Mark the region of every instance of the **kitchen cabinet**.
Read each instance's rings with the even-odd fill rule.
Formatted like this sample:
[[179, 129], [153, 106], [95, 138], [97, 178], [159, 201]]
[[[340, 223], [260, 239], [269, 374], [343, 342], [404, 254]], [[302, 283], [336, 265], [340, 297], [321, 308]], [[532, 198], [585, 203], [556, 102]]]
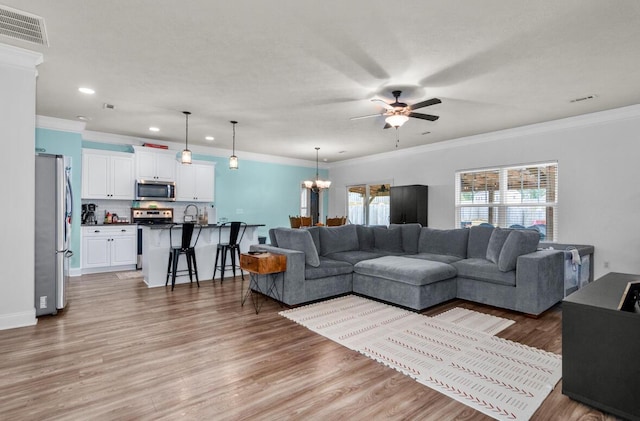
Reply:
[[137, 229], [136, 225], [123, 225], [119, 226], [115, 225], [111, 226], [105, 225], [82, 226], [82, 273], [101, 272], [115, 270], [130, 269], [134, 269], [137, 262]]
[[172, 182], [176, 182], [176, 152], [167, 150], [146, 147], [134, 146], [136, 165], [135, 175], [136, 179], [141, 180], [167, 181]]
[[134, 200], [134, 159], [132, 154], [128, 153], [97, 150], [89, 150], [85, 149], [82, 153], [82, 199], [103, 199]]
[[215, 167], [213, 163], [205, 163], [195, 162], [190, 165], [186, 165], [178, 163], [177, 168], [176, 199], [178, 201], [205, 202], [214, 202], [214, 191]]
[[427, 227], [428, 205], [428, 186], [424, 185], [409, 185], [405, 186], [394, 186], [390, 188], [390, 223], [394, 224], [415, 223], [419, 223], [423, 226]]

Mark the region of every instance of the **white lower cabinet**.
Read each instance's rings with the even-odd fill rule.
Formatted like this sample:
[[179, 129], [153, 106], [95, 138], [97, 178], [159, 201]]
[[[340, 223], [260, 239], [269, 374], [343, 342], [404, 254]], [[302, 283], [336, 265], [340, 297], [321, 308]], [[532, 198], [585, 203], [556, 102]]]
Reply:
[[137, 225], [112, 226], [96, 225], [94, 226], [86, 226], [82, 228], [82, 272], [85, 273], [121, 270], [135, 267], [137, 259]]

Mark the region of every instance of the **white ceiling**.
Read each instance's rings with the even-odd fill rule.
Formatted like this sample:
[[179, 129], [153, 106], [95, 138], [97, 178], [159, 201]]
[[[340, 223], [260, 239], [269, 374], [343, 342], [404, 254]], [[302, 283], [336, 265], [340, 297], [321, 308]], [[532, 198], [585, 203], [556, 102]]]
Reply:
[[[473, 0], [461, 1], [410, 0], [396, 1], [360, 0], [337, 1], [255, 0], [214, 1], [120, 0], [99, 1], [65, 0], [0, 0], [1, 4], [44, 17], [50, 46], [45, 47], [0, 36], [0, 42], [44, 53], [37, 84], [37, 114], [73, 120], [80, 115], [89, 117], [87, 130], [185, 143], [184, 109], [190, 111], [189, 143], [231, 149], [231, 120], [237, 120], [236, 149], [240, 158], [243, 151], [315, 160], [315, 146], [321, 147], [320, 158], [330, 162], [394, 150], [396, 143], [395, 129], [383, 130], [383, 117], [355, 120], [349, 118], [377, 113], [383, 109], [369, 100], [377, 97], [392, 100], [391, 89], [403, 89], [401, 100], [410, 104], [437, 96], [443, 103], [418, 111], [441, 116], [437, 122], [411, 119], [399, 130], [399, 148], [403, 148], [634, 104], [640, 99], [640, 3], [636, 0]], [[89, 97], [76, 91], [81, 86], [91, 86], [97, 93]], [[571, 103], [571, 99], [595, 95], [593, 100]], [[162, 130], [155, 135], [147, 129], [155, 125]], [[105, 102], [116, 106], [115, 110], [102, 109]], [[213, 143], [204, 139], [205, 135], [215, 136]]]

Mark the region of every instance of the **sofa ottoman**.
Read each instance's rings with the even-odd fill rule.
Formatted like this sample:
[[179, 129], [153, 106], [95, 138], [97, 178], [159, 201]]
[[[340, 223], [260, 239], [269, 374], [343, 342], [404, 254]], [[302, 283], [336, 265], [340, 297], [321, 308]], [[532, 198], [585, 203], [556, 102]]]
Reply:
[[456, 268], [446, 263], [411, 258], [399, 256], [385, 256], [379, 258], [361, 261], [354, 266], [353, 283], [353, 292], [386, 301], [419, 311], [436, 304], [456, 297]]

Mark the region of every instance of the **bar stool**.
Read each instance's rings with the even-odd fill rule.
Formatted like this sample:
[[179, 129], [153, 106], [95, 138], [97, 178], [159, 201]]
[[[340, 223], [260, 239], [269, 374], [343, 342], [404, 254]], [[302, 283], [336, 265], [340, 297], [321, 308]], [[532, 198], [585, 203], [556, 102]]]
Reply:
[[[244, 235], [247, 225], [245, 222], [234, 222], [224, 223], [218, 226], [218, 233], [219, 235], [214, 266], [214, 270], [212, 280], [215, 278], [215, 274], [218, 269], [221, 271], [221, 284], [224, 279], [224, 271], [227, 266], [226, 261], [227, 253], [231, 251], [231, 265], [234, 278], [236, 275], [236, 267], [240, 268], [240, 272], [243, 280], [244, 280], [243, 270], [239, 267], [240, 259], [240, 243]], [[222, 242], [222, 231], [227, 228], [229, 229], [229, 238], [227, 242]], [[222, 255], [221, 264], [218, 265], [220, 255]]]
[[[192, 223], [186, 223], [181, 225], [175, 224], [169, 229], [170, 241], [170, 249], [165, 286], [167, 286], [170, 275], [172, 280], [172, 286], [171, 290], [173, 291], [175, 286], [175, 280], [178, 272], [188, 272], [191, 284], [193, 280], [193, 274], [195, 274], [197, 285], [199, 288], [199, 281], [196, 262], [195, 247], [199, 238], [203, 226], [198, 226], [197, 235], [192, 243], [193, 233], [196, 225]], [[173, 246], [173, 229], [182, 228], [181, 242], [179, 246]], [[179, 257], [184, 254], [186, 258], [188, 270], [178, 270]]]

